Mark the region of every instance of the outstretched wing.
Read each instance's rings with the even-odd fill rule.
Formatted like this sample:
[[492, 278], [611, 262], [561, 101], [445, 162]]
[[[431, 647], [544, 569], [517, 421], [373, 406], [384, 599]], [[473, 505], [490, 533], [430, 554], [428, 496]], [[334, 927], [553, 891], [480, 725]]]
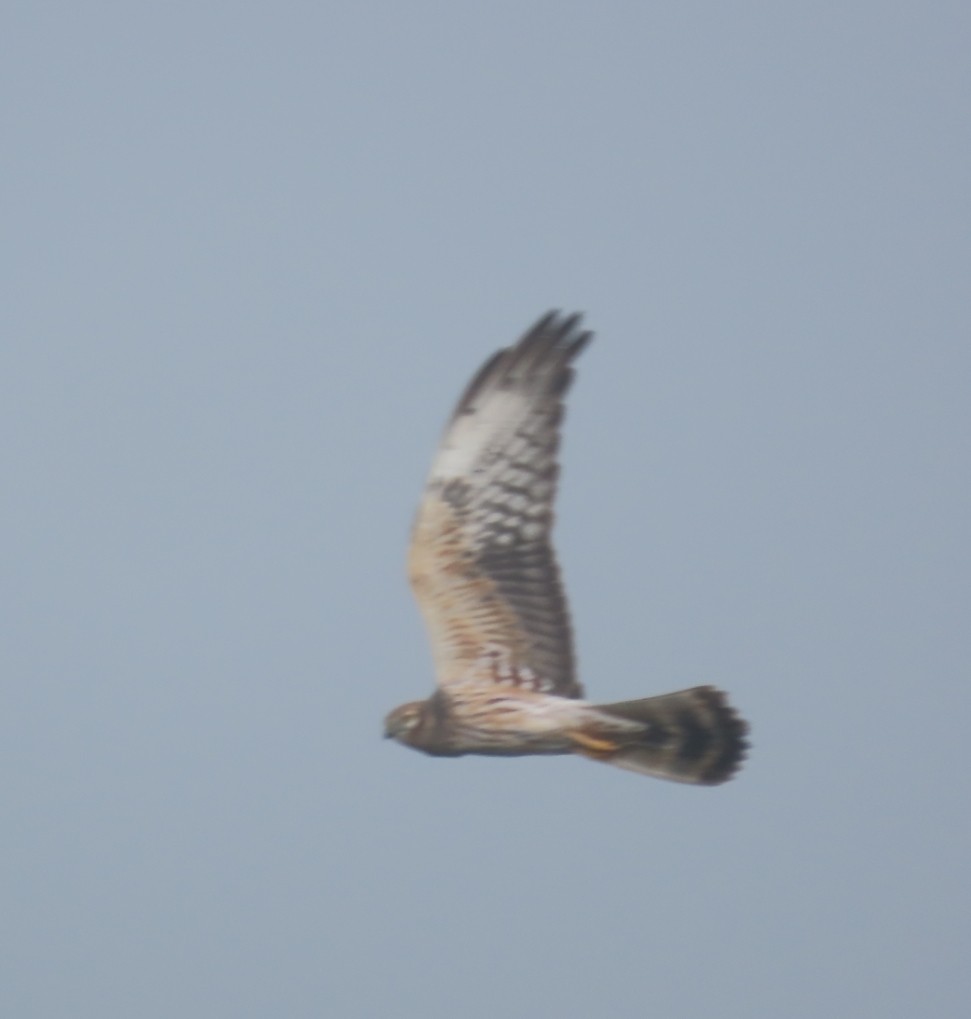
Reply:
[[472, 681], [507, 683], [569, 697], [583, 696], [576, 678], [568, 610], [550, 540], [558, 469], [556, 458], [564, 396], [573, 378], [571, 363], [593, 335], [580, 329], [580, 316], [551, 312], [536, 323], [514, 346], [497, 352], [474, 376], [453, 413], [434, 462], [414, 528], [409, 560], [410, 580], [428, 629], [440, 687]]

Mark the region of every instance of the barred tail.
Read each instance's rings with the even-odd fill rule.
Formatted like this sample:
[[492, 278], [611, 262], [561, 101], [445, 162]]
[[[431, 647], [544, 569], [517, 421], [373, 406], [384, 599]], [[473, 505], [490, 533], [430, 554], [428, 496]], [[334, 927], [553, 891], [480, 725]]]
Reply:
[[645, 724], [644, 734], [635, 743], [623, 745], [613, 753], [597, 755], [600, 759], [629, 770], [679, 782], [714, 785], [729, 780], [741, 765], [748, 747], [746, 738], [748, 726], [729, 705], [725, 694], [711, 686], [701, 686], [669, 694], [625, 702], [597, 706], [598, 711]]

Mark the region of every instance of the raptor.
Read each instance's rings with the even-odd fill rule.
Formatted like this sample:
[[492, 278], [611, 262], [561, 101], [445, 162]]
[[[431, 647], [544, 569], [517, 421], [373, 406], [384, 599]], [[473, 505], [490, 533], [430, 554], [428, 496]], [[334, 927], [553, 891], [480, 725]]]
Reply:
[[399, 706], [386, 717], [385, 735], [432, 756], [575, 754], [644, 774], [691, 784], [714, 785], [731, 778], [745, 757], [747, 728], [719, 689], [706, 685], [646, 698], [601, 704], [586, 700], [576, 674], [570, 617], [550, 537], [559, 466], [557, 458], [565, 395], [573, 380], [573, 362], [593, 337], [581, 328], [581, 316], [551, 312], [539, 320], [517, 343], [492, 355], [472, 378], [450, 418], [432, 467], [413, 529], [409, 560], [410, 581], [429, 632], [438, 685], [431, 697]]

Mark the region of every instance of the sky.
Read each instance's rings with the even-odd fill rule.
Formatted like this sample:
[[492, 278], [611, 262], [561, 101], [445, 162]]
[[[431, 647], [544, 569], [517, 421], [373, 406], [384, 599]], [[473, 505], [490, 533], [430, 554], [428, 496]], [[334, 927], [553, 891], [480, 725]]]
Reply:
[[[694, 1019], [959, 1016], [967, 1009], [971, 833], [968, 788], [971, 367], [970, 8], [961, 2], [512, 2], [6, 3], [2, 14], [4, 293], [0, 308], [0, 447], [4, 469], [0, 582], [0, 1013], [20, 1019], [529, 1016], [652, 1015]], [[710, 682], [725, 690], [753, 728], [751, 757], [737, 779], [719, 788], [685, 788], [576, 759], [432, 759], [380, 738], [385, 712], [434, 688], [430, 654], [403, 570], [409, 527], [442, 425], [471, 372], [550, 308], [583, 311], [596, 338], [580, 359], [566, 417], [556, 541], [574, 616], [581, 674], [591, 699], [622, 700]]]

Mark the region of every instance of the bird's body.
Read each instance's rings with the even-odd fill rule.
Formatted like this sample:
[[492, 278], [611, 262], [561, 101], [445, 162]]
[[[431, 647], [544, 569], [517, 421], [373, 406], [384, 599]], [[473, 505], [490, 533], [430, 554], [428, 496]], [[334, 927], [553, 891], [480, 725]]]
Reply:
[[579, 329], [579, 315], [563, 318], [551, 313], [539, 321], [516, 345], [492, 356], [472, 379], [447, 426], [414, 527], [409, 562], [410, 579], [429, 631], [439, 687], [429, 699], [405, 704], [388, 714], [385, 734], [434, 756], [580, 754], [643, 773], [696, 784], [714, 784], [730, 778], [744, 757], [746, 727], [715, 688], [706, 686], [620, 704], [596, 705], [584, 700], [576, 675], [568, 610], [550, 540], [563, 395], [573, 379], [572, 361], [592, 337]]
[[[466, 691], [456, 689], [447, 694], [438, 691], [426, 700], [403, 706], [397, 711], [416, 711], [420, 721], [402, 742], [435, 756], [459, 756], [471, 753], [484, 755], [517, 756], [541, 754], [566, 754], [578, 749], [579, 745], [568, 736], [581, 717], [584, 730], [591, 730], [602, 721], [593, 706], [559, 697], [527, 691], [481, 695], [472, 686]], [[640, 726], [617, 719], [615, 727], [618, 733], [640, 730]]]

